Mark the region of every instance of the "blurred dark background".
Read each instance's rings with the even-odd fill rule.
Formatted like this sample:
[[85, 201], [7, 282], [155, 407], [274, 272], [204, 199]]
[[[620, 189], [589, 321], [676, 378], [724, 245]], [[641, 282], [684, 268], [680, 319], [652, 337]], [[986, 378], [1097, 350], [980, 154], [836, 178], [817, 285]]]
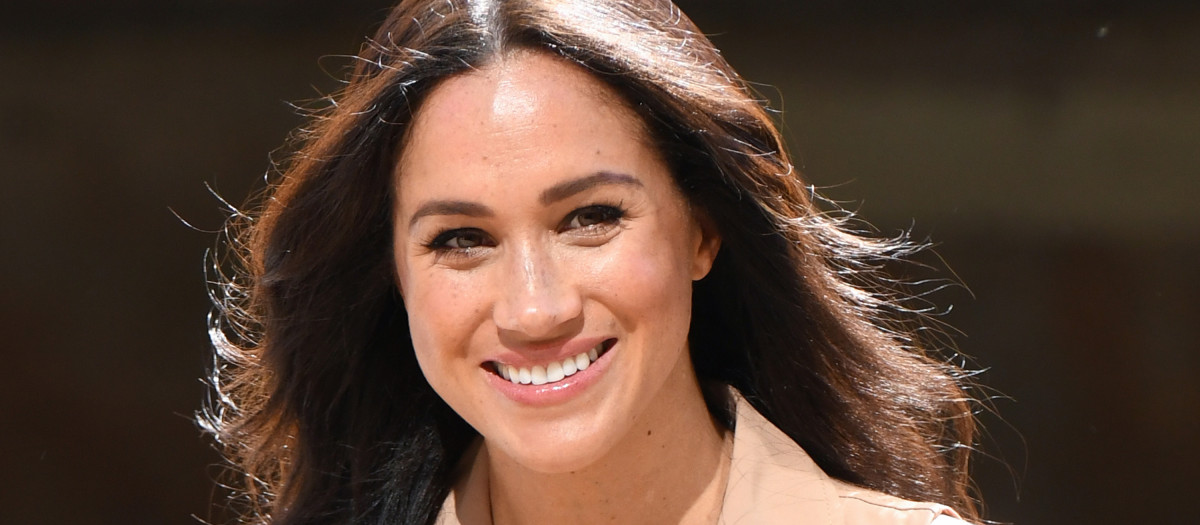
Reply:
[[[1183, 523], [1200, 485], [1200, 305], [1200, 176], [1200, 7], [1191, 2], [1007, 1], [680, 1], [745, 76], [780, 108], [797, 158], [809, 178], [888, 235], [910, 227], [918, 238], [930, 237], [963, 286], [933, 296], [949, 313], [939, 318], [963, 332], [954, 341], [984, 371], [980, 381], [1004, 395], [993, 402], [1000, 415], [983, 414], [986, 434], [976, 472], [992, 520], [1020, 523]], [[175, 213], [202, 230], [218, 230], [223, 215], [205, 183], [236, 204], [261, 185], [270, 155], [302, 121], [285, 102], [311, 99], [336, 87], [335, 77], [382, 18], [388, 1], [200, 0], [158, 1], [9, 0], [0, 5], [0, 279], [4, 377], [0, 388], [0, 524], [187, 523], [218, 516], [220, 461], [191, 419], [205, 392], [199, 379], [208, 364], [202, 258], [216, 236], [183, 226]]]

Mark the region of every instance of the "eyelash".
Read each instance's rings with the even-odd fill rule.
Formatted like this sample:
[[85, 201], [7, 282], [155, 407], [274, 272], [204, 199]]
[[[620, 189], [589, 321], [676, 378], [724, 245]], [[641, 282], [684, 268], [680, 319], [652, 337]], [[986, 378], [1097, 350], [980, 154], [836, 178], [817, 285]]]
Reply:
[[[472, 256], [472, 251], [479, 248], [488, 247], [494, 242], [487, 233], [477, 228], [455, 228], [441, 231], [434, 235], [432, 239], [423, 244], [426, 248], [443, 256], [447, 255], [466, 258]], [[578, 208], [567, 215], [560, 224], [559, 231], [576, 230], [584, 230], [583, 235], [596, 235], [601, 232], [592, 231], [606, 225], [614, 225], [626, 216], [626, 212], [620, 202], [615, 204], [595, 204]], [[478, 242], [471, 246], [450, 246], [451, 243], [468, 235], [478, 237]], [[588, 213], [594, 213], [599, 215], [596, 221], [585, 225], [569, 226]]]
[[564, 219], [563, 223], [572, 223], [586, 213], [597, 213], [602, 216], [595, 222], [591, 224], [575, 226], [576, 229], [593, 229], [602, 224], [612, 224], [617, 222], [625, 217], [625, 210], [619, 202], [615, 204], [596, 204], [583, 207], [575, 210]]

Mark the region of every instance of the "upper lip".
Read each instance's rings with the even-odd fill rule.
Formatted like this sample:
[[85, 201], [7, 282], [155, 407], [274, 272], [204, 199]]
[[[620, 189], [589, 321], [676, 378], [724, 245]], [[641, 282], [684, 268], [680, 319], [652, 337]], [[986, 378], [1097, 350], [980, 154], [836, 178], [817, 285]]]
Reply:
[[578, 337], [555, 344], [549, 345], [531, 345], [516, 349], [506, 348], [487, 359], [484, 364], [496, 362], [520, 368], [540, 365], [544, 366], [585, 352], [612, 338], [608, 337], [599, 336], [595, 337]]

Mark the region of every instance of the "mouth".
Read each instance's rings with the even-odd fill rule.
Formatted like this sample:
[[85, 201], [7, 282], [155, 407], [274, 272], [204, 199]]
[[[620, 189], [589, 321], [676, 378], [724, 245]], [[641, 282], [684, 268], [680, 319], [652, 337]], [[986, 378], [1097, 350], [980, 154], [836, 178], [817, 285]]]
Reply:
[[573, 356], [541, 365], [536, 365], [529, 367], [518, 367], [494, 361], [490, 362], [488, 367], [493, 373], [514, 384], [531, 385], [542, 385], [555, 383], [586, 369], [615, 345], [616, 340], [611, 338], [601, 342], [591, 349]]

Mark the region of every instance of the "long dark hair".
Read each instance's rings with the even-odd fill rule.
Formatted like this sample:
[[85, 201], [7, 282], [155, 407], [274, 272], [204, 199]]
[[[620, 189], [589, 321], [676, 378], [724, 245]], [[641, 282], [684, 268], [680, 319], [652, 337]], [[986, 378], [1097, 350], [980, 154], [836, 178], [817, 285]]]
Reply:
[[950, 503], [969, 519], [977, 515], [968, 489], [967, 462], [975, 430], [971, 402], [961, 386], [962, 371], [924, 354], [903, 297], [878, 274], [881, 264], [908, 256], [915, 247], [902, 240], [879, 240], [852, 232], [841, 212], [820, 209], [790, 162], [780, 135], [762, 103], [693, 23], [668, 0], [405, 0], [361, 50], [347, 84], [297, 137], [295, 152], [254, 210], [234, 213], [221, 255], [212, 260], [215, 310], [210, 331], [215, 349], [211, 397], [199, 419], [224, 447], [238, 474], [231, 481], [237, 510], [246, 520], [278, 523], [431, 523], [453, 481], [453, 467], [477, 435], [432, 390], [417, 367], [391, 265], [391, 184], [397, 156], [414, 111], [435, 84], [516, 49], [536, 49], [576, 63], [619, 92], [642, 117], [687, 199], [719, 227], [723, 244], [710, 276], [695, 285], [690, 352], [710, 409], [718, 420], [731, 424], [726, 385], [737, 388], [754, 407], [796, 441], [833, 477], [905, 498]]

